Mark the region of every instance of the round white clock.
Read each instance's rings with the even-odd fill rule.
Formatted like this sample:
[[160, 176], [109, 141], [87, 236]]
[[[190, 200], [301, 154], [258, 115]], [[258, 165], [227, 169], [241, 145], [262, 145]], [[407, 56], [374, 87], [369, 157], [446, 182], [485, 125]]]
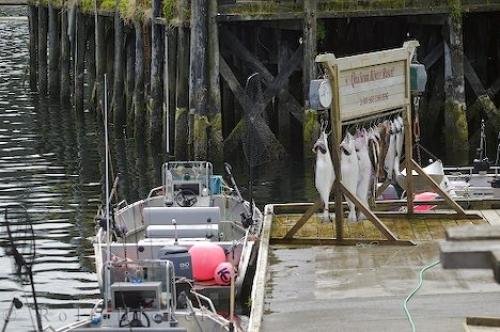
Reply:
[[330, 83], [328, 79], [318, 79], [316, 80], [312, 80], [310, 84], [309, 95], [310, 103], [310, 107], [313, 109], [320, 110], [329, 108], [331, 104], [332, 100], [332, 92]]

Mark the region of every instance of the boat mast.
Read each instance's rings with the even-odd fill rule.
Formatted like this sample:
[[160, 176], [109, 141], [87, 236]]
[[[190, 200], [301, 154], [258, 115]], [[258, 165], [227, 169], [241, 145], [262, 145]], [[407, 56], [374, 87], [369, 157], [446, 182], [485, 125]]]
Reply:
[[106, 209], [106, 253], [105, 276], [105, 285], [104, 289], [105, 307], [105, 311], [108, 312], [109, 292], [110, 284], [110, 261], [111, 257], [110, 250], [110, 240], [111, 242], [110, 233], [110, 227], [109, 208], [110, 204], [109, 191], [109, 160], [108, 133], [108, 121], [107, 82], [107, 76], [108, 75], [104, 74], [104, 121], [105, 143], [105, 175]]

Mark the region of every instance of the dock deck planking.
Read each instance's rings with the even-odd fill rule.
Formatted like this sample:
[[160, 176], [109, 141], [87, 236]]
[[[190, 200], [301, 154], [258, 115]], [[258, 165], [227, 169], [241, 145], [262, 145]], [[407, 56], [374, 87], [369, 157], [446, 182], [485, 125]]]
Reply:
[[[439, 259], [439, 248], [435, 240], [445, 239], [445, 228], [470, 224], [484, 224], [486, 220], [455, 220], [417, 217], [411, 220], [388, 216], [384, 216], [383, 221], [400, 239], [416, 240], [417, 246], [382, 246], [376, 241], [371, 244], [361, 244], [354, 246], [290, 246], [273, 244], [272, 239], [284, 235], [300, 216], [300, 214], [274, 215], [270, 233], [269, 258], [266, 263], [265, 283], [262, 320], [254, 331], [272, 331], [276, 330], [301, 331], [397, 331], [409, 329], [409, 324], [401, 308], [403, 299], [411, 292], [418, 282], [418, 273], [423, 266]], [[444, 270], [438, 265], [426, 273], [425, 284], [409, 305], [418, 330], [452, 331], [463, 330], [465, 316], [500, 316], [500, 307], [491, 305], [500, 297], [500, 285], [495, 284], [492, 270]], [[314, 215], [308, 223], [297, 233], [296, 237], [326, 237], [335, 235], [335, 224], [321, 223], [318, 215]], [[382, 238], [381, 234], [368, 221], [356, 224], [345, 224], [345, 237]], [[495, 211], [486, 212], [488, 222], [500, 221], [500, 215]], [[480, 215], [486, 217], [483, 210]]]
[[[266, 309], [263, 319], [261, 331], [405, 331], [409, 326], [401, 307], [403, 299], [411, 292], [418, 282], [418, 272], [424, 266], [437, 259], [439, 255], [437, 245], [432, 241], [424, 241], [413, 247], [400, 247], [369, 245], [363, 245], [351, 247], [335, 246], [288, 248], [282, 245], [271, 245], [274, 259], [269, 262], [269, 274], [268, 285], [265, 297]], [[447, 271], [438, 266], [427, 272], [424, 285], [409, 306], [419, 331], [459, 331], [463, 325], [464, 317], [474, 315], [500, 315], [500, 307], [490, 305], [497, 302], [500, 291], [500, 286], [494, 283], [491, 271], [476, 270], [460, 271]]]
[[481, 213], [486, 220], [492, 225], [500, 225], [500, 210], [480, 210]]

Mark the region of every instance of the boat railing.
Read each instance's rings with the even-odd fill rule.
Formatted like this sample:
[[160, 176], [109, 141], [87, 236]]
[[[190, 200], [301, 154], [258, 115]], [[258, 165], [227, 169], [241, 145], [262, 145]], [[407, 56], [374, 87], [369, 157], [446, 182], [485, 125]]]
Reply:
[[[465, 175], [463, 174], [473, 175], [474, 169], [474, 167], [468, 166], [463, 166], [459, 167], [444, 167], [445, 174], [456, 175]], [[500, 166], [494, 165], [493, 165], [489, 167], [489, 171], [493, 171], [492, 172], [484, 171], [486, 174], [490, 174], [498, 176], [500, 172]]]
[[[237, 242], [243, 240], [242, 251], [242, 256], [245, 255], [246, 250], [248, 246], [249, 239], [249, 235], [250, 229], [251, 228], [246, 229], [245, 236]], [[240, 258], [240, 262], [244, 261], [243, 260], [244, 259]]]
[[62, 327], [55, 329], [51, 326], [50, 325], [44, 329], [44, 331], [61, 332], [69, 332], [74, 330], [74, 329], [86, 326], [91, 323], [92, 323], [93, 316], [98, 313], [100, 306], [102, 310], [103, 303], [102, 299], [95, 303], [95, 304], [91, 311], [90, 316], [90, 317], [82, 320], [78, 320]]
[[117, 209], [119, 210], [120, 209], [123, 207], [127, 206], [128, 204], [127, 200], [123, 199], [123, 200], [117, 203], [116, 208]]
[[164, 186], [158, 186], [160, 187], [156, 187], [152, 189], [151, 189], [147, 197], [147, 198], [151, 198], [152, 196], [156, 196], [156, 193], [164, 190]]
[[206, 308], [206, 307], [202, 305], [202, 300], [207, 303], [210, 310], [213, 314], [218, 315], [217, 313], [214, 305], [210, 298], [207, 297], [191, 289], [191, 293], [196, 299], [200, 308]]
[[90, 324], [91, 322], [91, 318], [87, 318], [82, 320], [76, 321], [70, 324], [57, 329], [55, 329], [51, 326], [50, 325], [44, 329], [44, 331], [61, 332], [69, 332], [74, 330], [78, 328], [84, 327]]

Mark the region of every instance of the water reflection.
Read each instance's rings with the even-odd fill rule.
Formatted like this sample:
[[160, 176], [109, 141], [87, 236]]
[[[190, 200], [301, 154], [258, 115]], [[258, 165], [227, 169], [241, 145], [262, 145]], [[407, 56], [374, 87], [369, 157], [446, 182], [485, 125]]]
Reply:
[[[28, 28], [26, 20], [4, 20], [0, 19], [0, 205], [16, 202], [25, 204], [33, 222], [37, 248], [37, 254], [33, 270], [40, 304], [43, 308], [44, 322], [57, 327], [76, 318], [78, 314], [86, 314], [84, 308], [88, 308], [98, 296], [98, 288], [94, 271], [92, 246], [90, 239], [94, 233], [94, 215], [104, 196], [102, 189], [105, 151], [103, 126], [92, 112], [76, 112], [72, 107], [62, 107], [56, 102], [39, 99], [26, 90], [25, 75], [28, 62]], [[162, 144], [147, 144], [145, 137], [125, 138], [110, 141], [110, 149], [112, 172], [121, 174], [119, 186], [119, 199], [125, 199], [130, 202], [147, 195], [150, 189], [161, 184], [161, 165], [167, 156], [159, 149]], [[254, 170], [254, 200], [261, 206], [270, 202], [312, 201], [316, 195], [312, 180], [312, 162], [288, 161], [259, 167]], [[6, 256], [6, 243], [4, 235], [0, 239], [0, 265], [7, 268], [0, 270], [0, 313], [6, 311], [13, 297], [17, 296], [31, 303], [29, 288], [13, 274], [11, 258]], [[229, 160], [233, 165], [234, 173], [243, 193], [247, 196], [248, 168], [243, 161]], [[29, 330], [33, 324], [28, 318], [28, 309], [25, 305], [13, 318], [11, 325], [19, 330]]]
[[[67, 320], [74, 318], [78, 307], [89, 307], [98, 294], [96, 278], [93, 272], [91, 243], [85, 239], [93, 234], [92, 218], [99, 200], [100, 187], [98, 165], [92, 129], [77, 127], [87, 122], [75, 121], [72, 109], [64, 109], [47, 101], [39, 100], [27, 92], [24, 84], [27, 60], [27, 20], [4, 20], [0, 19], [0, 61], [2, 69], [0, 76], [0, 204], [22, 203], [27, 207], [33, 223], [37, 250], [33, 269], [39, 301], [45, 315], [44, 324], [49, 318], [54, 326], [60, 326], [65, 315]], [[6, 256], [7, 244], [3, 235], [0, 250], [0, 264], [5, 268], [0, 271], [1, 288], [0, 297], [0, 312], [5, 312], [14, 295], [31, 304], [29, 287], [25, 281], [20, 281], [14, 273], [12, 259]], [[14, 330], [29, 330], [32, 324], [28, 317], [28, 305], [15, 312], [10, 328]], [[53, 308], [61, 308], [53, 313]]]

